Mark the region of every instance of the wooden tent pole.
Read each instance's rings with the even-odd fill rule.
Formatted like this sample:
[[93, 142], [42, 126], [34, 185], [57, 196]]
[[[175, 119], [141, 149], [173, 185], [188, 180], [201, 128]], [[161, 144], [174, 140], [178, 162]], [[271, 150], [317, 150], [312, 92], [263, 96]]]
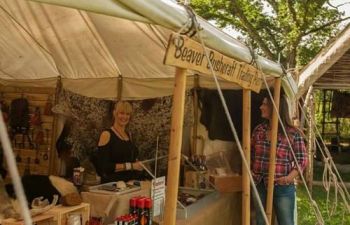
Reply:
[[[248, 163], [249, 168], [250, 166], [251, 150], [250, 146], [251, 122], [251, 91], [247, 89], [243, 89], [243, 149], [245, 158]], [[242, 197], [242, 225], [250, 225], [250, 184], [249, 175], [247, 170], [245, 166], [242, 166], [242, 190], [243, 188]]]
[[[199, 113], [198, 106], [198, 97], [199, 79], [199, 75], [195, 74], [194, 79], [193, 99], [193, 113], [194, 119], [192, 137], [192, 149], [191, 149], [189, 157], [190, 157], [196, 154], [197, 152], [197, 147], [198, 129], [198, 117]], [[203, 152], [199, 153], [202, 154], [203, 154]]]
[[[55, 149], [55, 141], [51, 141], [50, 145], [49, 143], [50, 149], [50, 151], [49, 152], [47, 148], [47, 154], [49, 154], [49, 174], [58, 175], [58, 169], [57, 160], [56, 160], [58, 157], [57, 152]], [[62, 80], [61, 76], [58, 76], [57, 78], [56, 85], [56, 89], [55, 91], [53, 103], [55, 107], [59, 102], [59, 96], [62, 90]], [[53, 114], [53, 122], [51, 136], [51, 140], [57, 140], [58, 138], [58, 133], [57, 129], [58, 123], [58, 115]]]
[[[271, 124], [271, 145], [270, 149], [269, 166], [269, 175], [268, 180], [266, 206], [266, 213], [269, 223], [270, 225], [272, 221], [272, 214], [274, 183], [275, 170], [276, 154], [277, 141], [278, 127], [278, 110], [277, 112], [274, 106], [273, 108], [273, 112]], [[277, 110], [279, 109], [280, 100], [280, 96], [281, 78], [277, 78], [275, 79], [274, 88], [274, 100]]]
[[309, 190], [312, 195], [313, 181], [313, 168], [314, 160], [315, 146], [316, 148], [315, 141], [315, 134], [313, 128], [314, 130], [315, 123], [314, 125], [315, 116], [315, 112], [313, 96], [311, 93], [310, 100], [308, 106], [309, 113], [308, 113], [310, 120], [309, 118], [308, 137], [308, 156], [309, 162], [307, 168], [307, 181]]
[[186, 69], [176, 68], [175, 81], [175, 85], [173, 98], [172, 113], [171, 126], [170, 143], [168, 161], [167, 185], [166, 194], [166, 199], [164, 220], [164, 224], [169, 225], [175, 225], [176, 221], [176, 211], [179, 180], [182, 138], [183, 129], [184, 107], [185, 100], [186, 78]]

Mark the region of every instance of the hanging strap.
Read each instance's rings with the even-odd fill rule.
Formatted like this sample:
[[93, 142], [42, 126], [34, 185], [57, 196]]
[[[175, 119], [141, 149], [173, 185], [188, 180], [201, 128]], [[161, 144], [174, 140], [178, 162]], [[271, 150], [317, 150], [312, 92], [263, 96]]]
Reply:
[[123, 80], [123, 79], [122, 75], [119, 75], [117, 79], [117, 101], [120, 101], [122, 98]]

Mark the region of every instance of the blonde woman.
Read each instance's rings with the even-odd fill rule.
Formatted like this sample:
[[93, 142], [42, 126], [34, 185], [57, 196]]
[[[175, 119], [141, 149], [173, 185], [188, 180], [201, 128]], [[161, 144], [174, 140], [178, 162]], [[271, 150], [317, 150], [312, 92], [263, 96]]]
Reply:
[[98, 173], [101, 177], [103, 183], [121, 180], [125, 181], [137, 179], [142, 179], [142, 173], [141, 175], [142, 168], [140, 164], [137, 160], [138, 150], [131, 140], [130, 137], [126, 131], [126, 127], [129, 123], [132, 111], [132, 107], [130, 103], [125, 101], [119, 101], [115, 106], [113, 112], [114, 121], [112, 126], [102, 132], [99, 139], [96, 163], [96, 168]]

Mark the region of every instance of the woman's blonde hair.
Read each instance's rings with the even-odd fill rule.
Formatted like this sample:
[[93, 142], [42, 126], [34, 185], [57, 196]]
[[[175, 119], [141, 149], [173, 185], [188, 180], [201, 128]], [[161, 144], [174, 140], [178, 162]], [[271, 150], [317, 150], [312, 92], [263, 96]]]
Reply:
[[114, 109], [117, 113], [118, 112], [132, 113], [132, 106], [129, 102], [125, 101], [119, 101], [115, 104]]

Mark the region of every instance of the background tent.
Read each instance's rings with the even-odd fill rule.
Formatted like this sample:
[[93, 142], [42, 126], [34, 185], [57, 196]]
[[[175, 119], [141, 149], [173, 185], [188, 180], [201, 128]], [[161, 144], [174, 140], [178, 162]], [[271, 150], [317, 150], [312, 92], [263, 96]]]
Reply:
[[335, 90], [340, 89], [350, 89], [350, 75], [349, 77], [350, 66], [349, 62], [350, 58], [350, 25], [347, 25], [342, 32], [341, 32], [324, 48], [322, 50], [311, 62], [304, 67], [300, 73], [298, 85], [298, 92], [297, 96], [300, 97], [304, 94], [312, 84], [316, 89], [331, 89]]

